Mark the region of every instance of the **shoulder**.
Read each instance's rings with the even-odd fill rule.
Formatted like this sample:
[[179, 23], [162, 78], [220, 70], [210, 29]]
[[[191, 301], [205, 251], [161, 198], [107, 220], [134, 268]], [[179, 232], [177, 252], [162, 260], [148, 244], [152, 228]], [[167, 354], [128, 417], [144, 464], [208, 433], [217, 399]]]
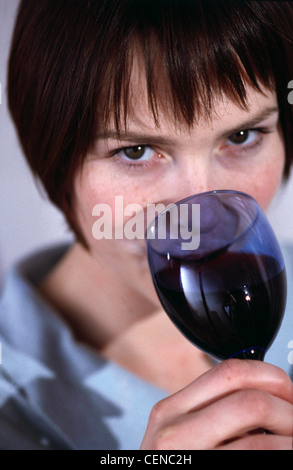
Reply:
[[0, 300], [0, 338], [2, 341], [6, 340], [12, 344], [25, 342], [27, 337], [28, 327], [30, 325], [32, 335], [36, 328], [35, 324], [40, 327], [50, 320], [54, 313], [51, 308], [40, 295], [37, 288], [38, 284], [46, 274], [50, 271], [66, 252], [69, 247], [68, 245], [59, 245], [34, 253], [17, 263], [7, 274], [3, 287]]
[[22, 259], [9, 270], [3, 285], [1, 292], [0, 309], [4, 301], [6, 302], [11, 295], [14, 296], [18, 294], [22, 296], [32, 292], [40, 281], [48, 274], [66, 253], [70, 246], [71, 245], [65, 244], [50, 247], [37, 252], [35, 252]]

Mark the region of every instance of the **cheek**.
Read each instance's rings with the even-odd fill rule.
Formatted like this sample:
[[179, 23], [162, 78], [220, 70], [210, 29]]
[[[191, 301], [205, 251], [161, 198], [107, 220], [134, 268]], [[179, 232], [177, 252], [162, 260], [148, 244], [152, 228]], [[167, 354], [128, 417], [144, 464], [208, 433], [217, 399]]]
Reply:
[[268, 154], [263, 156], [263, 162], [253, 167], [246, 172], [241, 183], [242, 189], [243, 191], [248, 193], [255, 198], [258, 203], [263, 210], [266, 211], [271, 203], [279, 188], [283, 178], [285, 161], [285, 148], [281, 132], [272, 143], [269, 149]]
[[267, 210], [279, 187], [282, 179], [282, 172], [278, 173], [276, 171], [272, 173], [268, 172], [267, 174], [263, 173], [260, 177], [260, 183], [256, 182], [250, 193], [257, 201], [261, 208], [265, 211]]
[[272, 163], [265, 166], [262, 170], [258, 172], [254, 180], [256, 182], [251, 194], [255, 197], [261, 207], [265, 212], [269, 206], [277, 192], [281, 184], [283, 178], [285, 161], [285, 152], [282, 148], [282, 151], [279, 151], [279, 157], [273, 159]]
[[[131, 234], [127, 236], [128, 232], [134, 231], [137, 234], [142, 232], [143, 237], [145, 224], [143, 210], [146, 205], [147, 198], [139, 187], [130, 182], [121, 184], [121, 180], [116, 178], [112, 178], [109, 172], [97, 171], [97, 168], [91, 168], [89, 167], [75, 179], [75, 209], [80, 228], [89, 246], [95, 251], [97, 246], [99, 250], [107, 248], [111, 245], [112, 249], [116, 249], [128, 248], [132, 245], [138, 245], [131, 240]], [[141, 253], [141, 247], [133, 246], [133, 251]], [[135, 219], [139, 224], [128, 223]], [[139, 245], [142, 244], [140, 238]]]
[[74, 189], [75, 211], [80, 228], [89, 246], [92, 246], [93, 241], [92, 230], [93, 220], [94, 222], [93, 212], [94, 208], [98, 203], [107, 205], [111, 205], [109, 198], [105, 198], [105, 185], [102, 178], [98, 179], [87, 164], [79, 175], [77, 175], [74, 182]]
[[[139, 272], [142, 276], [149, 277], [145, 246], [145, 239], [127, 239], [124, 228], [126, 220], [130, 218], [122, 213], [121, 196], [123, 196], [123, 208], [135, 200], [140, 202], [143, 207], [144, 200], [139, 199], [139, 189], [135, 193], [134, 188], [122, 191], [121, 184], [114, 184], [109, 177], [101, 178], [101, 172], [97, 178], [95, 172], [89, 172], [89, 173], [77, 178], [75, 184], [76, 203], [75, 208], [80, 228], [87, 243], [93, 260], [97, 262], [99, 266], [115, 266], [115, 270], [123, 276], [127, 276], [131, 277], [132, 272]], [[102, 214], [97, 215], [97, 211], [104, 205], [108, 215]], [[96, 236], [103, 233], [102, 237], [97, 239]], [[108, 233], [108, 238], [104, 237], [106, 230]], [[133, 195], [130, 202], [129, 193]], [[135, 278], [132, 282], [136, 282]]]
[[283, 172], [277, 168], [274, 170], [264, 168], [261, 170], [254, 173], [253, 175], [243, 178], [241, 182], [236, 189], [247, 193], [254, 197], [258, 203], [261, 208], [265, 211], [267, 210], [279, 187], [282, 179]]

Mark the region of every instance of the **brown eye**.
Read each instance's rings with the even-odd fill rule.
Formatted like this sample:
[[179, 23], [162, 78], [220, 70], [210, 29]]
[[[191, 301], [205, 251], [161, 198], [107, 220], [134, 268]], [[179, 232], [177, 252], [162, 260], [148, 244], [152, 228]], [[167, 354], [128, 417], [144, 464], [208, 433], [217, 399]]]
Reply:
[[157, 153], [153, 148], [147, 145], [135, 145], [137, 146], [127, 147], [123, 149], [122, 149], [118, 152], [117, 153], [123, 160], [135, 162], [139, 162], [145, 160], [149, 160], [153, 158]]
[[238, 145], [246, 143], [249, 136], [250, 131], [249, 130], [245, 130], [234, 134], [231, 136], [230, 136], [228, 140], [233, 144], [236, 145]]
[[130, 147], [125, 149], [124, 152], [126, 156], [130, 159], [135, 160], [139, 159], [143, 157], [145, 152], [145, 146], [133, 146], [135, 147]]

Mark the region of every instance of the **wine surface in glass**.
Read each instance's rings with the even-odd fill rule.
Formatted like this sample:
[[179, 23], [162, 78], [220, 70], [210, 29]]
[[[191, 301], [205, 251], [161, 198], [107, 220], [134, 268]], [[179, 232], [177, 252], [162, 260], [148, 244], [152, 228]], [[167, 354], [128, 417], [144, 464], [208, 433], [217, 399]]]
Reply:
[[160, 300], [169, 317], [184, 335], [197, 347], [221, 360], [232, 357], [236, 357], [262, 360], [266, 351], [274, 340], [282, 320], [286, 299], [286, 277], [285, 270], [273, 256], [254, 253], [224, 251], [201, 259], [197, 259], [190, 256], [181, 259], [159, 254], [150, 248], [149, 262], [153, 264], [154, 282]]

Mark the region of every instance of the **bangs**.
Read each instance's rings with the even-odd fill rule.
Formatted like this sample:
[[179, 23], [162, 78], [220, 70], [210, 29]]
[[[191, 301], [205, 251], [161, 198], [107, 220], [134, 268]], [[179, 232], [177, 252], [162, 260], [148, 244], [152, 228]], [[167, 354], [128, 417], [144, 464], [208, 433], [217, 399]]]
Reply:
[[[113, 117], [118, 132], [123, 122], [125, 127], [129, 111], [132, 72], [135, 60], [139, 55], [139, 61], [145, 81], [149, 106], [157, 126], [161, 111], [170, 109], [175, 120], [192, 127], [201, 116], [208, 118], [213, 111], [215, 98], [225, 95], [245, 109], [246, 105], [246, 88], [248, 84], [257, 90], [275, 87], [274, 70], [276, 63], [272, 63], [272, 49], [280, 50], [275, 34], [270, 33], [270, 25], [268, 20], [260, 22], [261, 8], [260, 2], [247, 2], [241, 7], [241, 2], [229, 1], [188, 1], [184, 0], [159, 2], [135, 0], [127, 3], [128, 7], [127, 12], [123, 1], [118, 3], [111, 24], [124, 24], [120, 15], [127, 15], [128, 21], [123, 31], [111, 30], [107, 33], [111, 39], [103, 72], [99, 71], [99, 115], [102, 119], [103, 125], [107, 126]], [[164, 94], [159, 84], [163, 81], [165, 85]]]

